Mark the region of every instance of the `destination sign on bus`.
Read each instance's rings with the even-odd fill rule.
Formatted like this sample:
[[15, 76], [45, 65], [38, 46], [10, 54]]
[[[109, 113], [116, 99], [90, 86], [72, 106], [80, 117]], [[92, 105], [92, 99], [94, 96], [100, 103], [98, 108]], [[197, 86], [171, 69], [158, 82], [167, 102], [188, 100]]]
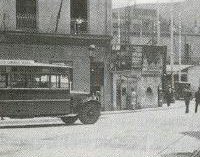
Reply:
[[34, 60], [0, 60], [0, 64], [3, 65], [23, 65], [34, 64], [35, 63]]

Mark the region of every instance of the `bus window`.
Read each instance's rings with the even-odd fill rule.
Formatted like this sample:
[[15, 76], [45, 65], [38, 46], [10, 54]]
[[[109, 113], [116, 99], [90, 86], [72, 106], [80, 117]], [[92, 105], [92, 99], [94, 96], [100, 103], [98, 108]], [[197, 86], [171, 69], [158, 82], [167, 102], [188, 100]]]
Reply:
[[49, 88], [49, 75], [38, 75], [34, 77], [34, 82], [35, 88]]
[[69, 83], [68, 76], [66, 75], [51, 75], [51, 88], [64, 88], [68, 89], [69, 87]]
[[[50, 88], [64, 88], [68, 89], [69, 87], [69, 80], [67, 75], [49, 75], [43, 74], [39, 75], [23, 74], [17, 74], [13, 73], [11, 76], [11, 84], [12, 88]], [[2, 76], [4, 75], [0, 76], [0, 88], [2, 88], [6, 86], [6, 76]], [[51, 82], [50, 81], [51, 79]], [[51, 84], [51, 87], [50, 85]]]
[[59, 88], [59, 83], [60, 85], [59, 80], [59, 76], [57, 75], [51, 75], [51, 88]]
[[6, 78], [6, 74], [0, 74], [0, 88], [5, 88], [6, 86], [6, 80], [7, 82]]
[[20, 74], [12, 73], [11, 76], [11, 86], [15, 88], [25, 88], [26, 86], [25, 82], [26, 78], [26, 75], [24, 74]]
[[49, 75], [39, 75], [23, 74], [12, 74], [11, 77], [11, 86], [14, 88], [48, 88], [49, 86]]
[[60, 88], [69, 88], [69, 80], [67, 75], [61, 75], [60, 80]]

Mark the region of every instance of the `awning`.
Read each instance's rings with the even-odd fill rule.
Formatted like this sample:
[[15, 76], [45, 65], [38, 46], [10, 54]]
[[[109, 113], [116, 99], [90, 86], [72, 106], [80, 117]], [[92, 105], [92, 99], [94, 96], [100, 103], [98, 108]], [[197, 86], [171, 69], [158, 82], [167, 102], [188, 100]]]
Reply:
[[[195, 65], [174, 65], [173, 68], [173, 72], [176, 73], [180, 71], [181, 69], [181, 71], [190, 67], [193, 67]], [[172, 72], [171, 69], [171, 65], [166, 65], [166, 70], [168, 74]]]

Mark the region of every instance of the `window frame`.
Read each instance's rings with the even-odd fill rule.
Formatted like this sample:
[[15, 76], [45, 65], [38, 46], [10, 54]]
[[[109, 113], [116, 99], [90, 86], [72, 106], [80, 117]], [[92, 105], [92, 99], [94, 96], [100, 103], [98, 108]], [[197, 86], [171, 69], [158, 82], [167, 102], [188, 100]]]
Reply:
[[[0, 80], [0, 83], [3, 83], [3, 81], [5, 85], [1, 87], [0, 88], [0, 89], [5, 88], [15, 88], [36, 89], [40, 89], [38, 88], [45, 89], [45, 88], [52, 89], [64, 89], [69, 90], [70, 88], [70, 74], [70, 69], [55, 69], [47, 68], [49, 69], [44, 68], [45, 69], [41, 68], [41, 70], [39, 66], [39, 70], [38, 72], [34, 72], [33, 73], [34, 69], [27, 67], [29, 68], [24, 67], [22, 68], [18, 68], [19, 71], [16, 71], [15, 67], [11, 67], [10, 70], [4, 71], [0, 71], [0, 75], [3, 76], [4, 74], [5, 78], [4, 80]], [[51, 78], [52, 76], [56, 76], [58, 78], [57, 82], [60, 82], [54, 88], [52, 85], [53, 83]], [[46, 80], [43, 82], [41, 81], [42, 76], [47, 76]], [[66, 80], [66, 85], [64, 81], [63, 85], [62, 87], [62, 76], [64, 76], [64, 78], [63, 79]], [[49, 72], [43, 72], [44, 69], [46, 70], [49, 70]], [[36, 78], [39, 78], [40, 80], [36, 82]]]
[[[28, 14], [30, 13], [25, 12], [27, 13], [22, 13], [18, 12], [18, 6], [20, 2], [20, 1], [24, 1], [22, 0], [16, 0], [16, 28], [17, 30], [28, 31], [34, 31], [34, 32], [38, 30], [39, 15], [38, 12], [38, 0], [34, 0], [35, 6], [35, 12], [34, 14], [30, 14], [31, 15], [35, 16], [34, 17], [34, 20], [32, 20], [36, 23], [35, 24], [34, 23], [35, 27], [26, 27], [26, 25], [21, 25], [18, 23], [19, 19], [17, 18], [22, 18], [21, 14], [22, 15], [30, 15]], [[26, 17], [25, 19], [27, 20]], [[25, 0], [26, 1], [28, 0]]]

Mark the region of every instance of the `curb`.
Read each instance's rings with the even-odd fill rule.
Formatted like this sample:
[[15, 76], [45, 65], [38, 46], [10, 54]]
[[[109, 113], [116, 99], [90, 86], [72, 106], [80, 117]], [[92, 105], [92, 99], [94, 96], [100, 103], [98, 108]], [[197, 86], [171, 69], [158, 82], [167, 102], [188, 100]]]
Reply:
[[178, 107], [170, 107], [166, 108], [164, 107], [150, 108], [141, 109], [133, 110], [128, 110], [114, 111], [102, 111], [101, 114], [102, 115], [118, 114], [133, 113], [138, 112], [142, 112], [155, 111], [170, 110], [175, 109], [184, 108], [184, 106], [180, 106]]

